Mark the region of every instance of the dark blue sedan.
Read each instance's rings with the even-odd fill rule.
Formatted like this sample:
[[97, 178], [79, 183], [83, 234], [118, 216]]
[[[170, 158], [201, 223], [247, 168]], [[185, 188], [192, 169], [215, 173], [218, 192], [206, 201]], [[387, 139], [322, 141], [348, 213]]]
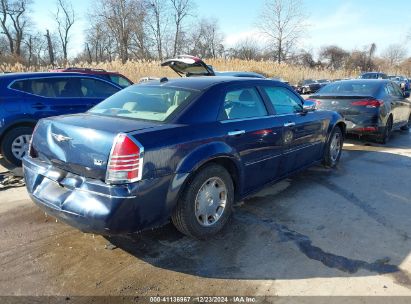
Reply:
[[312, 103], [307, 103], [287, 85], [277, 81], [247, 78], [223, 77], [195, 77], [161, 81], [131, 86], [110, 97], [86, 113], [43, 119], [36, 126], [28, 156], [23, 161], [27, 189], [33, 201], [47, 212], [82, 231], [108, 235], [130, 233], [159, 226], [171, 220], [180, 231], [190, 236], [201, 239], [215, 234], [221, 230], [230, 216], [234, 200], [239, 200], [269, 184], [321, 161], [328, 167], [334, 167], [340, 159], [345, 131], [345, 123], [338, 113], [330, 111], [315, 111]]
[[111, 95], [119, 91], [123, 87], [95, 76], [78, 73], [35, 73], [12, 73], [0, 75], [0, 152], [8, 163], [15, 166], [20, 166], [22, 157], [26, 154], [33, 129], [39, 119], [51, 116], [84, 112]]

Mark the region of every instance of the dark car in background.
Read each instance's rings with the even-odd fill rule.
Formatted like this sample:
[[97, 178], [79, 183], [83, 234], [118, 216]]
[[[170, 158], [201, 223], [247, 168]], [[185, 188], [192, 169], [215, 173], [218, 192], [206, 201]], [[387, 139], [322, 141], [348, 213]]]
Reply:
[[321, 88], [325, 86], [330, 83], [331, 83], [331, 81], [327, 79], [320, 79], [315, 81], [320, 84]]
[[301, 94], [308, 94], [317, 92], [322, 86], [322, 85], [315, 80], [310, 79], [306, 79], [299, 82], [295, 88], [296, 91]]
[[389, 79], [394, 82], [398, 84], [403, 91], [409, 91], [410, 89], [410, 82], [406, 77], [402, 76], [393, 75], [389, 75], [388, 78]]
[[63, 221], [84, 231], [107, 235], [131, 233], [163, 225], [170, 219], [180, 231], [190, 236], [202, 239], [218, 233], [228, 221], [234, 203], [268, 184], [278, 180], [318, 162], [322, 162], [329, 167], [334, 167], [340, 159], [346, 125], [338, 113], [330, 111], [314, 111], [311, 102], [306, 102], [288, 86], [278, 81], [232, 77], [195, 77], [173, 79], [130, 86], [105, 100], [86, 113], [43, 119], [38, 123], [33, 137], [29, 155], [23, 159], [26, 187], [33, 201], [48, 213]]
[[388, 79], [388, 78], [387, 74], [380, 72], [367, 72], [362, 74], [358, 77], [361, 79]]
[[122, 89], [119, 85], [91, 75], [76, 73], [12, 73], [0, 75], [0, 150], [3, 157], [8, 164], [15, 166], [20, 166], [22, 157], [26, 154], [33, 129], [39, 119], [51, 116], [84, 112], [111, 95]]
[[349, 133], [372, 136], [381, 142], [386, 143], [393, 129], [398, 129], [408, 130], [411, 122], [411, 102], [407, 99], [409, 96], [409, 92], [403, 93], [397, 84], [389, 80], [358, 80], [348, 80], [335, 82], [330, 84], [323, 88], [314, 95], [310, 96], [309, 100], [316, 102], [319, 109], [323, 109], [335, 111], [339, 113], [345, 118], [347, 125], [347, 133]]
[[58, 68], [50, 70], [48, 71], [51, 72], [74, 72], [88, 74], [96, 76], [108, 81], [110, 81], [122, 87], [123, 88], [127, 87], [133, 84], [133, 82], [125, 76], [120, 73], [112, 71], [107, 71], [103, 69], [86, 68], [76, 67], [68, 67], [64, 68]]

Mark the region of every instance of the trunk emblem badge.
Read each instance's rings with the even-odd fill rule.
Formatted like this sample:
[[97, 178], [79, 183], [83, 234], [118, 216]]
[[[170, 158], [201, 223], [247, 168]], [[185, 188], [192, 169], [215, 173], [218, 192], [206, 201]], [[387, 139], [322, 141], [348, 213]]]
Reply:
[[60, 134], [58, 134], [52, 133], [53, 138], [57, 141], [60, 142], [65, 142], [71, 140], [72, 140], [72, 138], [64, 136]]
[[94, 160], [94, 165], [98, 166], [102, 166], [104, 163], [104, 161], [103, 160], [95, 159]]

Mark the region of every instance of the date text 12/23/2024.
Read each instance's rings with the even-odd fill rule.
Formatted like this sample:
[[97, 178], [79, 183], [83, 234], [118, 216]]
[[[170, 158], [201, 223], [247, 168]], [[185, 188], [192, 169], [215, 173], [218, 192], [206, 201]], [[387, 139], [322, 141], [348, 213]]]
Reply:
[[204, 296], [192, 297], [188, 296], [186, 297], [182, 296], [178, 297], [172, 296], [158, 296], [154, 297], [150, 297], [150, 303], [255, 303], [257, 302], [255, 297], [235, 296], [230, 297], [220, 296], [222, 297], [216, 296]]

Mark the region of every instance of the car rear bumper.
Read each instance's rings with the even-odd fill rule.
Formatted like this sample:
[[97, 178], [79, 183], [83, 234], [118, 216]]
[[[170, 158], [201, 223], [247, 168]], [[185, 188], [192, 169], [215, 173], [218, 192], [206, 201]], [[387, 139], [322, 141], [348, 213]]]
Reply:
[[347, 128], [346, 129], [346, 133], [351, 134], [376, 136], [381, 134], [382, 133], [384, 128], [376, 124], [368, 123], [355, 123], [346, 119], [346, 124]]
[[159, 226], [168, 221], [172, 206], [167, 200], [169, 193], [169, 186], [173, 176], [171, 175], [124, 185], [110, 185], [98, 180], [82, 177], [56, 168], [50, 165], [25, 156], [23, 160], [24, 175], [27, 189], [32, 200], [41, 208], [49, 214], [64, 222], [85, 232], [107, 235], [127, 234]]

